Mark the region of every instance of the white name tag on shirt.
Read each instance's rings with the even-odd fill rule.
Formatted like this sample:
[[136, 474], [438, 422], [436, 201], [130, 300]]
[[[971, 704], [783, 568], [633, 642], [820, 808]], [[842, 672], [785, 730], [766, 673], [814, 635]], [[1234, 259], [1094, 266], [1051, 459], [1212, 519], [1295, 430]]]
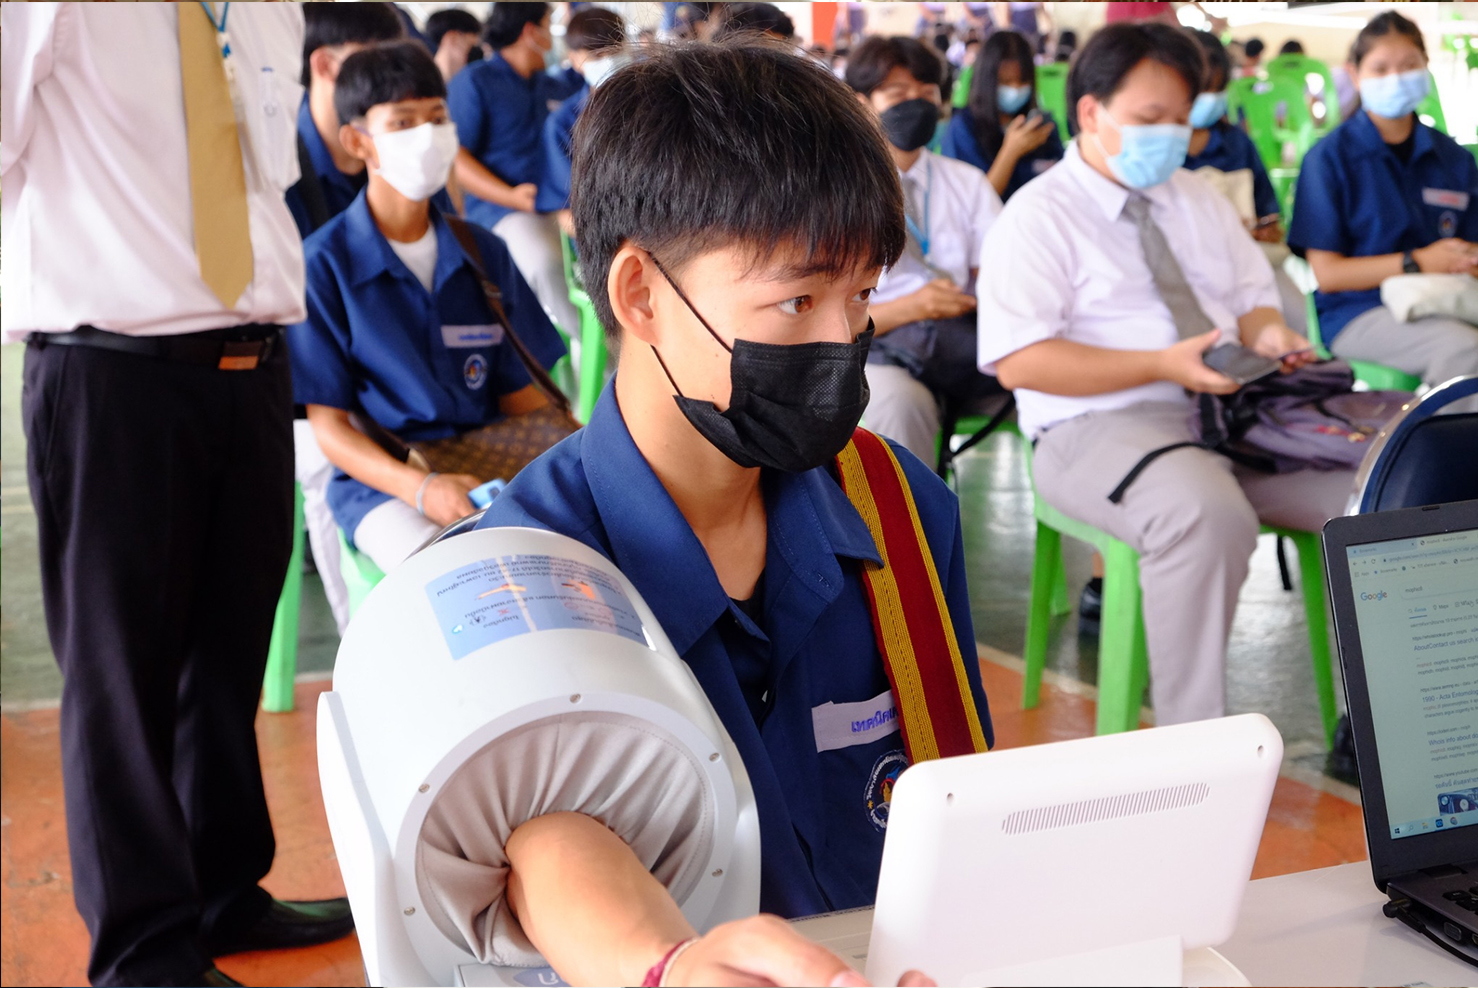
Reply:
[[449, 348], [477, 348], [496, 345], [502, 342], [504, 335], [504, 327], [500, 324], [487, 324], [485, 325], [443, 325], [441, 329], [444, 345]]
[[813, 726], [818, 752], [833, 750], [867, 743], [900, 731], [892, 691], [886, 691], [871, 700], [840, 704], [829, 702], [812, 708]]
[[1447, 208], [1465, 211], [1469, 207], [1470, 193], [1462, 191], [1433, 188], [1423, 188], [1422, 195], [1424, 203], [1431, 206]]

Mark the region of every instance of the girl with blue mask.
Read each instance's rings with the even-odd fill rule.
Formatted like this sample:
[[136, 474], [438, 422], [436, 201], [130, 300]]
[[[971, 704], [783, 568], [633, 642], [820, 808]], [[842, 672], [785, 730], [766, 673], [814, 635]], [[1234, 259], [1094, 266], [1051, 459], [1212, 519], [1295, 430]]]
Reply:
[[1063, 149], [1055, 123], [1036, 107], [1034, 52], [1027, 37], [1012, 31], [997, 31], [982, 44], [974, 63], [968, 102], [953, 115], [941, 146], [945, 155], [962, 160], [985, 171], [993, 187], [1003, 200], [1009, 198], [1017, 189], [1062, 158]]

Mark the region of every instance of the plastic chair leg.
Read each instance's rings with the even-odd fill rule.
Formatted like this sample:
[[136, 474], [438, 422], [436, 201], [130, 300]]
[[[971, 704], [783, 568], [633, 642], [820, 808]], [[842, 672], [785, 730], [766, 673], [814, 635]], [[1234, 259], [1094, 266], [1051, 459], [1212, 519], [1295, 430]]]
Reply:
[[1023, 709], [1032, 709], [1039, 703], [1041, 682], [1045, 664], [1048, 639], [1052, 588], [1061, 578], [1061, 534], [1044, 523], [1038, 522], [1031, 582], [1031, 593], [1024, 651], [1025, 670], [1022, 700]]
[[1138, 726], [1146, 673], [1141, 671], [1147, 664], [1144, 653], [1138, 556], [1130, 547], [1122, 543], [1114, 543], [1105, 552], [1105, 569], [1100, 641], [1098, 688], [1099, 692], [1096, 733], [1104, 734], [1135, 730]]
[[1059, 552], [1058, 565], [1055, 567], [1050, 606], [1050, 611], [1053, 616], [1065, 616], [1074, 610], [1073, 604], [1069, 596], [1066, 580], [1066, 569], [1065, 564]]
[[263, 708], [270, 713], [290, 712], [294, 705], [293, 689], [295, 680], [304, 546], [305, 542], [303, 496], [300, 485], [294, 484], [293, 544], [283, 589], [276, 610], [263, 687]]
[[1313, 532], [1288, 532], [1288, 536], [1294, 543], [1298, 553], [1313, 671], [1326, 743], [1331, 749], [1338, 719], [1328, 633], [1327, 598], [1321, 548], [1321, 535]]

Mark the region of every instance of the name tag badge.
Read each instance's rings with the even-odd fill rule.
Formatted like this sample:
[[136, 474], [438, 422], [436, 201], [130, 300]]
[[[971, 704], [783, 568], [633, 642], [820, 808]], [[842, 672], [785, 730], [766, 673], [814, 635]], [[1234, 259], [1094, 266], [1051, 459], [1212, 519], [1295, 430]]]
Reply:
[[891, 691], [886, 691], [871, 700], [840, 704], [829, 702], [812, 708], [813, 726], [818, 753], [868, 743], [898, 732], [900, 728]]
[[1469, 207], [1470, 194], [1464, 191], [1440, 189], [1436, 188], [1423, 188], [1422, 197], [1425, 204], [1431, 206], [1465, 211]]
[[504, 327], [500, 324], [487, 324], [485, 325], [442, 325], [441, 330], [444, 345], [449, 348], [481, 348], [496, 345], [502, 342], [504, 337]]

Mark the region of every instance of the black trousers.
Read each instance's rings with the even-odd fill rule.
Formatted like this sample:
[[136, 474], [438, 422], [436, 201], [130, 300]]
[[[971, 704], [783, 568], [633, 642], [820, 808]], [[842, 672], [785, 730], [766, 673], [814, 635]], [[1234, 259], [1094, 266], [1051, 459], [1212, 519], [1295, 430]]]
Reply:
[[901, 366], [945, 403], [967, 405], [975, 400], [1006, 393], [995, 378], [981, 373], [977, 369], [977, 316], [973, 311], [962, 316], [943, 320], [923, 320], [899, 326], [874, 340], [869, 352], [868, 362]]
[[270, 868], [275, 848], [253, 726], [273, 620], [291, 548], [293, 465], [291, 384], [284, 347], [255, 371], [230, 371], [99, 349], [28, 344], [22, 399], [30, 487], [38, 521], [42, 584], [49, 637], [64, 678], [60, 723], [67, 825], [76, 903], [93, 939], [88, 975], [94, 984], [183, 984], [211, 964], [201, 938], [228, 934], [257, 922], [271, 901], [258, 883]]

